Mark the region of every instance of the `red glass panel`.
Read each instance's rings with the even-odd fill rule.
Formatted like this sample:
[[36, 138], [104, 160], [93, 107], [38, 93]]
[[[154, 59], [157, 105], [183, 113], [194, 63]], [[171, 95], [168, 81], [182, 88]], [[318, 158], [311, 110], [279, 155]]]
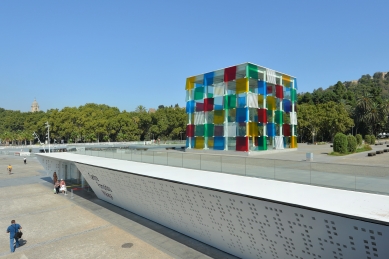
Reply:
[[246, 151], [247, 153], [249, 145], [249, 141], [248, 137], [236, 137], [236, 151]]
[[267, 88], [267, 94], [272, 94], [273, 92], [273, 86], [271, 85], [267, 85], [266, 90]]
[[204, 111], [212, 111], [213, 109], [214, 102], [214, 98], [207, 98], [205, 99], [204, 100]]
[[186, 131], [186, 136], [189, 137], [194, 137], [194, 126], [193, 124], [189, 124], [188, 126], [187, 124]]
[[278, 85], [274, 86], [276, 87], [276, 97], [282, 99], [283, 99], [283, 86]]
[[258, 110], [258, 122], [261, 123], [266, 123], [267, 121], [267, 109], [261, 108], [259, 109]]
[[288, 124], [283, 124], [283, 135], [286, 136], [291, 136], [291, 134], [290, 125]]
[[224, 82], [226, 82], [231, 81], [236, 79], [236, 72], [237, 68], [235, 65], [234, 67], [230, 67], [225, 69], [224, 72]]
[[200, 103], [196, 102], [196, 112], [203, 111], [204, 111], [204, 103]]

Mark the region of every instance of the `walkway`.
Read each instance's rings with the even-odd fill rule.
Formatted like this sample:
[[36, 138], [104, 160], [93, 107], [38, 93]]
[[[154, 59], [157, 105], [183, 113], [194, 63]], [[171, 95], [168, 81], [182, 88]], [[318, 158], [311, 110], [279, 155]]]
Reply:
[[[0, 184], [0, 224], [5, 230], [12, 218], [22, 225], [24, 234], [22, 240], [23, 246], [17, 249], [13, 255], [9, 251], [9, 238], [7, 234], [0, 235], [0, 258], [116, 258], [236, 258], [230, 255], [141, 217], [100, 200], [92, 193], [78, 190], [72, 198], [70, 193], [66, 196], [53, 194], [51, 181], [35, 158], [28, 158], [28, 164], [24, 166], [22, 157], [0, 156]], [[9, 176], [5, 169], [9, 163], [13, 166], [13, 174]]]

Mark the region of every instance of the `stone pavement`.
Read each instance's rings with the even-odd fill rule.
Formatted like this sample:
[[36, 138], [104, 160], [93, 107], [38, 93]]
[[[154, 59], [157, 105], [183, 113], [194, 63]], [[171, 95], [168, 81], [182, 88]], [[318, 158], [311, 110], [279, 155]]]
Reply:
[[[363, 152], [349, 155], [345, 156], [329, 156], [328, 153], [332, 153], [333, 149], [330, 144], [320, 145], [312, 145], [302, 144], [298, 143], [298, 149], [295, 151], [281, 153], [265, 154], [256, 156], [256, 158], [278, 159], [285, 160], [302, 161], [306, 161], [306, 153], [313, 153], [313, 162], [328, 163], [332, 163], [360, 165], [383, 166], [389, 166], [389, 153], [386, 153], [372, 157], [368, 157], [367, 154], [368, 152]], [[371, 145], [373, 150], [369, 152], [386, 149], [388, 148], [385, 143], [384, 145]], [[386, 142], [389, 144], [389, 141]]]
[[[0, 238], [0, 258], [20, 258], [24, 259], [39, 258], [203, 258], [237, 258], [219, 250], [120, 208], [100, 200], [92, 192], [82, 191], [76, 191], [73, 197], [70, 192], [67, 196], [53, 194], [51, 179], [42, 168], [35, 158], [28, 158], [28, 164], [24, 166], [22, 157], [0, 155], [0, 162], [0, 180], [0, 224], [4, 231]], [[24, 234], [21, 240], [22, 246], [11, 254], [9, 250], [9, 235], [4, 232], [12, 219], [22, 225]], [[10, 162], [13, 167], [13, 174], [9, 176], [6, 167]]]

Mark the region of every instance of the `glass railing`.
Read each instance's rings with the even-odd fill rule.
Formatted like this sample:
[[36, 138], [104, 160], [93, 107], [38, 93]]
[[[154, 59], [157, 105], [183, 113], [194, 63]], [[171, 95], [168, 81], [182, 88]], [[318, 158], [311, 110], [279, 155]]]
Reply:
[[356, 165], [313, 162], [266, 159], [255, 157], [244, 157], [227, 155], [209, 154], [199, 154], [186, 152], [152, 151], [119, 149], [115, 150], [96, 151], [88, 150], [77, 151], [73, 153], [93, 156], [118, 159], [153, 164], [217, 172], [229, 174], [291, 182], [319, 186], [373, 193], [389, 195], [389, 167], [371, 166]]

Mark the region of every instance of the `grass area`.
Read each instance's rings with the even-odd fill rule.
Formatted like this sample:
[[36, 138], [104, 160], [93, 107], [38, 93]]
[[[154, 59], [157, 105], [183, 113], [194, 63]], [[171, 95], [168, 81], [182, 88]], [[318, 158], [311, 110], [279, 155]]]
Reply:
[[344, 156], [357, 153], [368, 151], [372, 150], [373, 149], [369, 146], [371, 145], [365, 145], [361, 147], [356, 149], [356, 152], [351, 153], [351, 152], [344, 153], [334, 152], [329, 153], [328, 155], [335, 156]]

